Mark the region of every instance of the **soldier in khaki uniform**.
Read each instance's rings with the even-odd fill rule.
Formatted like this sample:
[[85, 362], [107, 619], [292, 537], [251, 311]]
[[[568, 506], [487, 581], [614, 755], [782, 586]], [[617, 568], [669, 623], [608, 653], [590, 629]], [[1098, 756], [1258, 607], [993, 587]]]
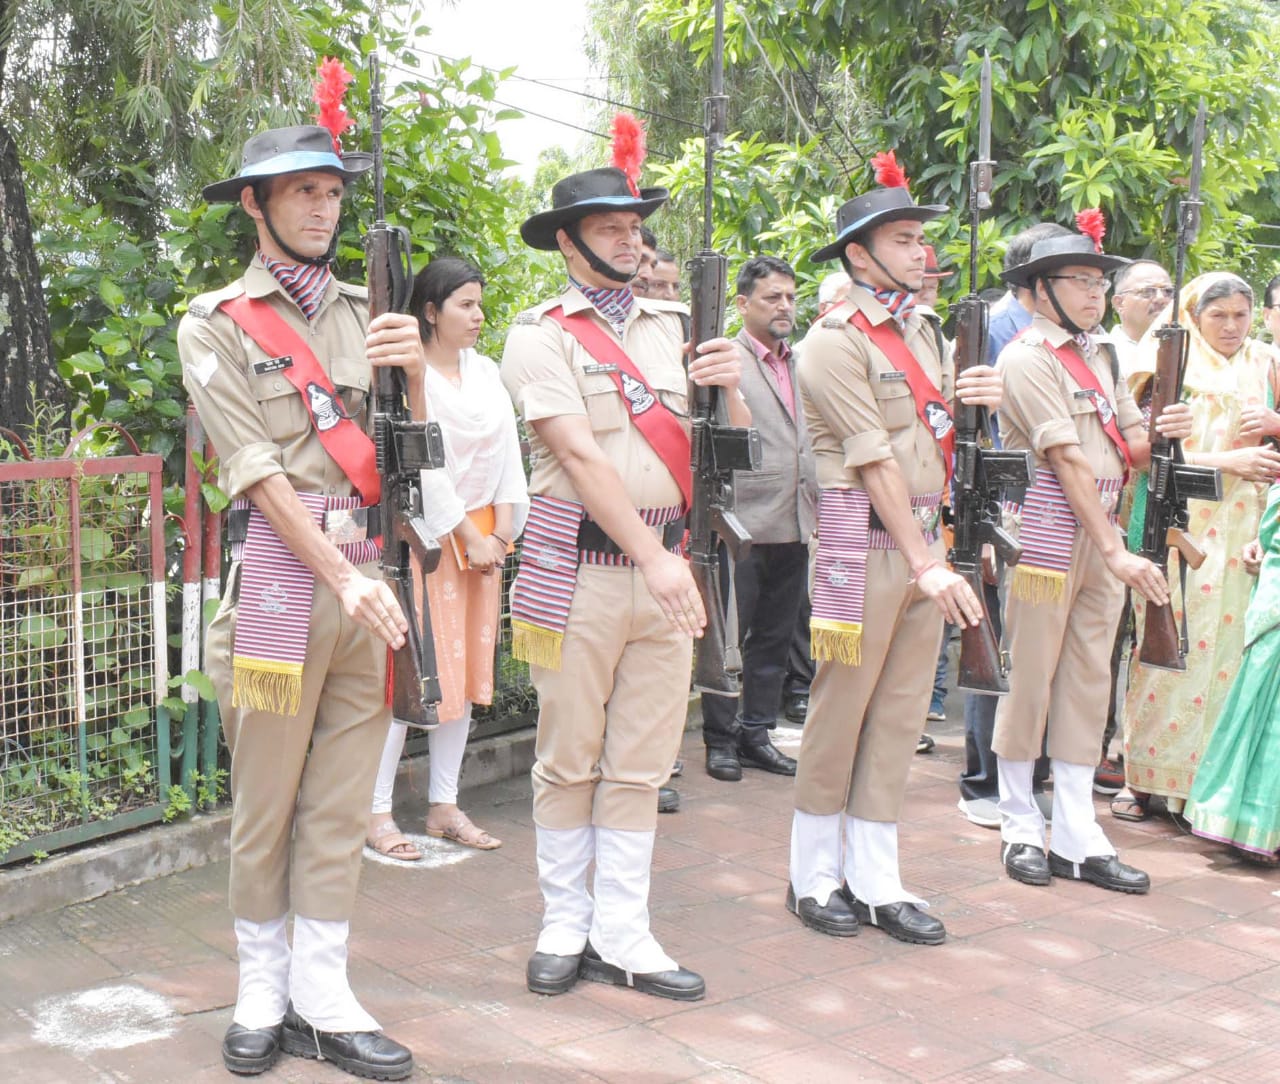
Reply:
[[[368, 486], [373, 450], [362, 430], [372, 363], [404, 367], [416, 416], [425, 416], [422, 357], [415, 317], [389, 314], [369, 324], [366, 290], [336, 281], [329, 267], [345, 185], [370, 167], [367, 155], [338, 156], [328, 129], [308, 126], [265, 131], [246, 142], [240, 174], [205, 188], [207, 201], [239, 202], [257, 228], [258, 251], [242, 279], [193, 301], [177, 332], [185, 384], [219, 455], [221, 487], [237, 501], [228, 520], [234, 560], [222, 606], [210, 627], [206, 658], [232, 760], [231, 893], [240, 966], [239, 993], [222, 1051], [227, 1069], [242, 1074], [262, 1073], [280, 1051], [327, 1059], [358, 1075], [400, 1080], [414, 1069], [410, 1051], [382, 1034], [352, 993], [346, 975], [348, 921], [354, 905], [371, 788], [390, 718], [385, 699], [387, 645], [401, 645], [408, 626], [392, 593], [378, 576], [374, 540], [339, 545], [329, 539], [336, 512], [362, 504], [352, 472]], [[292, 951], [285, 931], [288, 911], [295, 914]], [[259, 345], [266, 327], [275, 329], [271, 350]], [[325, 441], [334, 431], [345, 444], [337, 453]]]
[[[658, 794], [677, 752], [685, 718], [693, 637], [706, 621], [686, 560], [678, 554], [690, 482], [687, 408], [680, 305], [635, 298], [627, 285], [639, 265], [641, 220], [665, 202], [665, 189], [632, 192], [619, 169], [598, 169], [570, 176], [553, 186], [553, 208], [525, 221], [521, 234], [529, 246], [563, 253], [570, 281], [564, 292], [518, 317], [503, 348], [502, 377], [531, 434], [531, 506], [512, 602], [515, 653], [529, 662], [540, 705], [533, 779], [539, 882], [546, 903], [542, 930], [526, 974], [531, 991], [548, 994], [565, 993], [580, 975], [682, 1000], [703, 997], [704, 981], [667, 956], [649, 930], [647, 903]], [[750, 420], [736, 388], [740, 365], [732, 343], [713, 339], [689, 368], [693, 380], [725, 387], [734, 423]], [[595, 860], [594, 894], [587, 890], [587, 868]]]
[[[1003, 350], [997, 363], [1006, 383], [1000, 422], [1005, 447], [1035, 453], [1037, 472], [1021, 510], [1022, 559], [1014, 571], [1005, 624], [1011, 655], [1010, 690], [997, 707], [993, 747], [998, 759], [1003, 864], [1011, 878], [1044, 886], [1055, 876], [1087, 881], [1118, 891], [1140, 893], [1149, 890], [1148, 874], [1120, 862], [1095, 817], [1091, 787], [1109, 700], [1110, 656], [1126, 584], [1156, 604], [1168, 601], [1168, 588], [1160, 568], [1126, 550], [1113, 514], [1128, 469], [1146, 467], [1151, 453], [1142, 417], [1119, 373], [1111, 346], [1087, 333], [1101, 322], [1109, 283], [1104, 274], [1126, 264], [1084, 235], [1070, 234], [1036, 241], [1026, 262], [1003, 273], [1009, 284], [1034, 291], [1036, 313], [1030, 327]], [[1032, 797], [1033, 764], [1041, 750], [1046, 730], [1053, 777], [1052, 850], [1045, 855], [1045, 821]], [[1190, 413], [1184, 404], [1174, 404], [1160, 416], [1161, 433], [1180, 438], [1190, 434]]]
[[[799, 385], [822, 492], [813, 572], [811, 632], [816, 669], [797, 773], [787, 905], [807, 926], [833, 936], [850, 936], [867, 922], [904, 941], [936, 945], [946, 938], [942, 923], [921, 911], [900, 882], [896, 831], [908, 775], [930, 695], [944, 619], [963, 627], [981, 618], [980, 603], [963, 580], [946, 568], [938, 527], [939, 502], [949, 474], [953, 365], [944, 351], [936, 319], [916, 310], [914, 298], [926, 271], [922, 223], [945, 212], [943, 207], [915, 205], [904, 187], [885, 187], [848, 201], [837, 213], [837, 239], [813, 255], [815, 262], [838, 257], [854, 281], [848, 296], [818, 322], [797, 349]], [[968, 370], [954, 388], [965, 402], [998, 406], [1001, 386], [993, 369], [983, 366]]]

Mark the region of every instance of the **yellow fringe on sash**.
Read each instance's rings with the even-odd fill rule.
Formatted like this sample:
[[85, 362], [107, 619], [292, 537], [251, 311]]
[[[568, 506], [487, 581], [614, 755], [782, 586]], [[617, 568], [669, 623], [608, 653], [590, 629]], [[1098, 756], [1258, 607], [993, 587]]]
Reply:
[[813, 617], [810, 622], [811, 654], [814, 660], [836, 661], [846, 665], [857, 666], [861, 665], [861, 650], [862, 624]]
[[564, 634], [524, 621], [512, 621], [512, 656], [518, 660], [558, 672], [561, 668], [561, 652]]
[[1012, 593], [1015, 598], [1036, 605], [1048, 602], [1057, 603], [1063, 599], [1065, 589], [1066, 573], [1062, 571], [1039, 568], [1025, 564], [1020, 564], [1015, 567], [1012, 582]]
[[287, 716], [295, 716], [300, 709], [303, 667], [301, 663], [286, 662], [235, 655], [233, 659], [233, 680], [232, 705]]

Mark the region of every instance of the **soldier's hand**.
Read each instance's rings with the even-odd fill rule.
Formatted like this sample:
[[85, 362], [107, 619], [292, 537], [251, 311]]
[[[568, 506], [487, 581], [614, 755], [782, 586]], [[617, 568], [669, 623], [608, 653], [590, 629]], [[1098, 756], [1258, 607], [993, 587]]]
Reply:
[[670, 623], [679, 630], [699, 639], [706, 624], [706, 613], [687, 561], [678, 555], [664, 551], [651, 561], [639, 566], [647, 588]]
[[1106, 562], [1109, 569], [1115, 576], [1146, 599], [1156, 605], [1163, 605], [1169, 602], [1168, 584], [1160, 568], [1147, 559], [1119, 548]]
[[366, 339], [367, 356], [373, 366], [393, 366], [402, 368], [411, 382], [423, 379], [426, 365], [417, 318], [410, 314], [396, 313], [384, 313], [371, 321]]
[[1264, 438], [1270, 436], [1280, 436], [1280, 412], [1260, 405], [1254, 404], [1245, 407], [1241, 413], [1240, 435], [1247, 438]]
[[968, 368], [956, 378], [955, 389], [957, 397], [966, 405], [986, 407], [993, 410], [998, 409], [1002, 402], [1003, 390], [1003, 379], [999, 371], [993, 367], [984, 365]]
[[701, 386], [716, 386], [733, 389], [738, 387], [741, 375], [741, 357], [738, 349], [732, 341], [725, 338], [709, 339], [700, 344], [696, 353], [691, 359], [689, 367], [690, 380]]
[[1167, 405], [1156, 421], [1156, 429], [1163, 436], [1169, 439], [1185, 440], [1191, 436], [1193, 425], [1193, 419], [1189, 406], [1181, 401]]
[[1246, 573], [1252, 576], [1258, 576], [1260, 572], [1264, 554], [1263, 548], [1259, 539], [1254, 539], [1244, 546], [1242, 552], [1242, 560]]
[[353, 568], [339, 591], [339, 599], [345, 613], [358, 624], [370, 630], [395, 650], [404, 645], [408, 628], [408, 623], [393, 593], [385, 582], [368, 577]]
[[951, 571], [940, 562], [935, 561], [929, 565], [915, 578], [915, 582], [922, 593], [935, 602], [948, 622], [962, 628], [979, 625], [983, 613], [981, 603], [964, 578]]

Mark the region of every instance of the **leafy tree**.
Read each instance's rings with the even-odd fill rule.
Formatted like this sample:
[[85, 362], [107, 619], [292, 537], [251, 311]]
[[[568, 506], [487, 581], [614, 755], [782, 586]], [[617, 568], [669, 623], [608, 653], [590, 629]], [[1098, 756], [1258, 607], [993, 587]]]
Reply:
[[[943, 5], [922, 0], [818, 0], [799, 6], [772, 0], [743, 0], [728, 7], [726, 54], [744, 56], [753, 45], [748, 18], [765, 55], [790, 68], [799, 58], [829, 54], [848, 72], [863, 106], [846, 121], [849, 133], [866, 151], [894, 147], [912, 175], [917, 199], [964, 207], [967, 160], [975, 154], [978, 78], [983, 50], [992, 56], [995, 74], [994, 156], [998, 163], [994, 215], [984, 232], [993, 237], [1044, 217], [1067, 221], [1074, 210], [1100, 203], [1111, 221], [1108, 245], [1115, 252], [1168, 259], [1174, 238], [1174, 211], [1187, 170], [1191, 125], [1199, 97], [1206, 97], [1211, 115], [1204, 176], [1205, 226], [1193, 259], [1202, 266], [1248, 263], [1254, 220], [1248, 211], [1271, 205], [1280, 189], [1274, 170], [1280, 135], [1273, 122], [1280, 102], [1272, 51], [1278, 15], [1264, 0], [1086, 0], [1066, 6], [1046, 0], [987, 0]], [[711, 46], [711, 0], [643, 0], [641, 25], [663, 27], [672, 42], [705, 61]], [[958, 252], [963, 243], [961, 213], [942, 221], [935, 236]], [[870, 182], [869, 170], [859, 168], [850, 184], [832, 188], [842, 197]], [[617, 0], [619, 20], [630, 4]], [[800, 193], [781, 191], [784, 204]]]

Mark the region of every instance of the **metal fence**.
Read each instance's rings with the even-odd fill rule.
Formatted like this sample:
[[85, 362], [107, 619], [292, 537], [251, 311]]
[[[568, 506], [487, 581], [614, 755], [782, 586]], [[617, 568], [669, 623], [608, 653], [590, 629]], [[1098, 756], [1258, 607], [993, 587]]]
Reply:
[[75, 437], [62, 458], [34, 460], [16, 435], [0, 431], [0, 439], [20, 460], [0, 463], [0, 864], [161, 819], [169, 781], [169, 724], [161, 704], [167, 681], [163, 514], [160, 456], [140, 454], [127, 433], [118, 432], [133, 454], [98, 458], [81, 455], [78, 447], [103, 435], [90, 430]]

